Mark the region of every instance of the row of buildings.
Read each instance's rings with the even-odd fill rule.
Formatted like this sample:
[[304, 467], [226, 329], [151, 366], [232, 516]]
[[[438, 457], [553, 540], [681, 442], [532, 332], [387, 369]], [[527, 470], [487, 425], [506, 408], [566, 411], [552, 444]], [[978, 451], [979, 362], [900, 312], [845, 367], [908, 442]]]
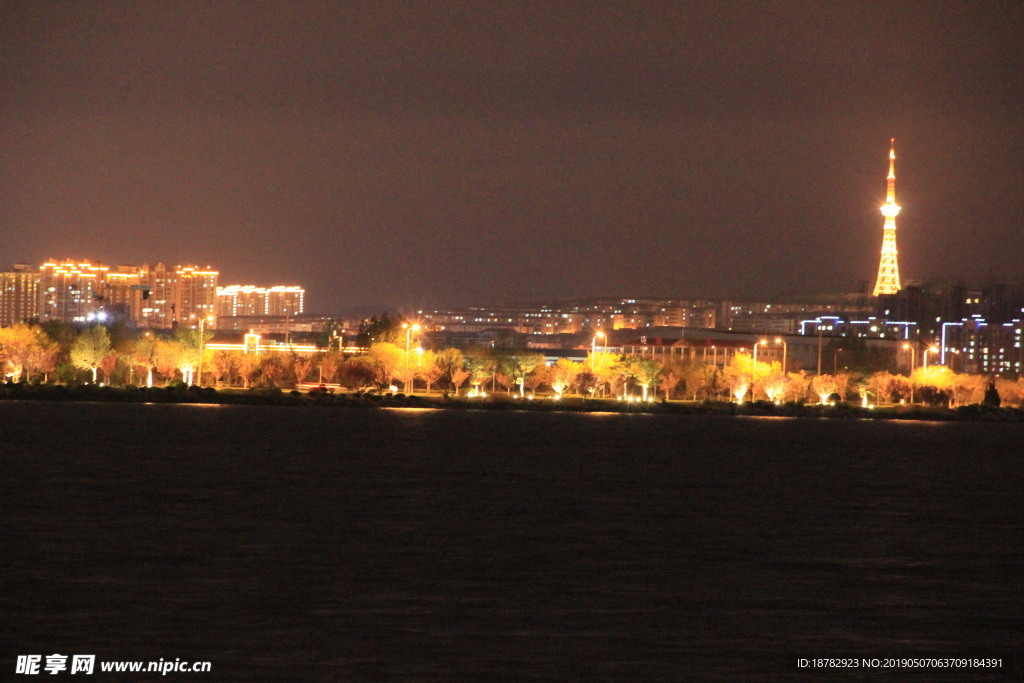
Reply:
[[[646, 353], [683, 352], [724, 363], [727, 354], [751, 348], [752, 339], [786, 339], [792, 358], [813, 369], [822, 365], [821, 348], [831, 340], [856, 339], [890, 350], [898, 367], [922, 363], [924, 354], [958, 372], [1021, 375], [1024, 365], [1022, 334], [1024, 314], [1024, 286], [1004, 282], [976, 285], [957, 282], [924, 285], [911, 283], [892, 294], [868, 297], [863, 287], [859, 293], [758, 302], [701, 298], [585, 299], [545, 303], [425, 310], [405, 316], [418, 322], [426, 344], [432, 347], [490, 345], [515, 336], [517, 345], [535, 348], [587, 350], [601, 332], [608, 347], [639, 348]], [[304, 288], [296, 286], [220, 286], [218, 270], [191, 265], [111, 266], [85, 261], [64, 260], [34, 265], [19, 264], [0, 274], [0, 327], [29, 319], [83, 322], [100, 319], [121, 320], [140, 328], [171, 328], [205, 319], [210, 329], [278, 335], [288, 340], [321, 337], [329, 327], [350, 344], [361, 322], [307, 314]], [[781, 348], [760, 348], [765, 359], [774, 358]], [[912, 354], [904, 345], [914, 345]]]
[[214, 327], [219, 318], [302, 316], [305, 309], [305, 290], [297, 286], [258, 287], [254, 286], [218, 286], [219, 272], [213, 268], [190, 265], [167, 266], [163, 263], [113, 266], [81, 260], [50, 260], [40, 265], [18, 264], [0, 274], [0, 327], [27, 320], [81, 323], [96, 320], [122, 320], [133, 326], [143, 328], [170, 328], [200, 319], [208, 320]]
[[[931, 363], [939, 362], [958, 372], [1020, 375], [1024, 369], [1022, 322], [1024, 318], [1024, 286], [1006, 282], [977, 285], [956, 282], [924, 285], [912, 283], [893, 294], [868, 297], [864, 288], [858, 293], [760, 302], [707, 299], [588, 299], [545, 304], [416, 311], [416, 319], [436, 345], [467, 346], [501, 342], [501, 334], [520, 336], [519, 343], [534, 347], [588, 348], [600, 333], [615, 341], [608, 346], [646, 348], [652, 353], [663, 353], [667, 344], [677, 353], [699, 354], [724, 360], [726, 353], [750, 352], [753, 340], [782, 338], [807, 369], [821, 367], [820, 348], [830, 341], [838, 348], [844, 339], [857, 339], [859, 345], [878, 349], [889, 348], [896, 366], [907, 367], [922, 363], [927, 352]], [[765, 358], [772, 358], [780, 349], [762, 348]]]
[[635, 299], [583, 299], [535, 304], [523, 304], [455, 309], [418, 310], [416, 314], [420, 322], [436, 330], [451, 329], [472, 332], [495, 328], [506, 328], [525, 335], [558, 334], [573, 334], [595, 329], [607, 330], [634, 329], [649, 327], [679, 327], [788, 334], [797, 334], [800, 329], [800, 322], [810, 315], [833, 314], [842, 311], [868, 315], [873, 307], [859, 295], [836, 295], [809, 298], [787, 302], [757, 302], [702, 298], [692, 299], [647, 298]]

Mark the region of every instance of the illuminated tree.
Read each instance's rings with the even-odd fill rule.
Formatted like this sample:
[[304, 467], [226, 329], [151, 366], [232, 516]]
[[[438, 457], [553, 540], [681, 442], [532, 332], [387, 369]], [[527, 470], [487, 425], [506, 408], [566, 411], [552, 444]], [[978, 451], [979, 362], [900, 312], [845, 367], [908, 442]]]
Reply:
[[362, 347], [367, 347], [379, 343], [384, 343], [394, 345], [404, 342], [404, 332], [401, 324], [405, 322], [404, 318], [386, 312], [378, 316], [373, 316], [368, 320], [361, 322], [357, 337], [357, 344]]
[[889, 384], [889, 392], [893, 402], [899, 403], [911, 398], [913, 389], [911, 383], [907, 378], [900, 375], [893, 375]]
[[239, 352], [235, 351], [218, 350], [212, 355], [208, 366], [217, 386], [221, 385], [223, 379], [226, 377], [229, 387], [232, 383], [232, 376], [238, 366], [239, 358], [243, 355]]
[[213, 332], [203, 331], [202, 336], [198, 329], [180, 327], [175, 330], [174, 340], [179, 346], [178, 369], [182, 373], [183, 381], [187, 384], [194, 384], [202, 378], [195, 378], [195, 373], [200, 364], [201, 355], [207, 342], [213, 337]]
[[445, 375], [445, 369], [439, 365], [437, 355], [433, 352], [428, 350], [422, 353], [416, 375], [423, 379], [428, 395], [432, 387]]
[[782, 371], [781, 364], [773, 361], [770, 365], [769, 373], [760, 379], [760, 384], [764, 393], [771, 402], [778, 403], [782, 402], [785, 398], [789, 385], [789, 379]]
[[[985, 378], [979, 375], [955, 374], [952, 379], [953, 405], [977, 404], [982, 402], [986, 387]], [[997, 389], [1002, 382], [1006, 382], [1008, 380], [997, 380]], [[1007, 398], [1006, 402], [1009, 403], [1011, 399]]]
[[649, 390], [655, 386], [662, 369], [660, 364], [653, 360], [649, 359], [642, 359], [640, 360], [634, 360], [630, 365], [630, 375], [641, 389], [643, 400], [647, 400]]
[[881, 404], [893, 402], [890, 390], [890, 385], [894, 376], [885, 371], [880, 371], [872, 374], [867, 379], [865, 383], [866, 389], [869, 394], [874, 395], [877, 403]]
[[934, 365], [926, 368], [920, 367], [915, 369], [911, 376], [910, 382], [916, 387], [918, 399], [929, 405], [948, 405], [953, 397], [953, 375], [947, 367], [939, 365]]
[[406, 350], [402, 349], [402, 356], [395, 370], [395, 377], [402, 381], [403, 391], [410, 394], [414, 393], [414, 383], [415, 377], [419, 375], [422, 365], [421, 353], [414, 349]]
[[119, 355], [116, 351], [112, 350], [102, 358], [98, 369], [102, 371], [105, 377], [107, 384], [111, 384], [112, 375], [117, 365], [119, 359]]
[[755, 364], [751, 356], [741, 353], [736, 353], [732, 359], [722, 370], [722, 377], [729, 390], [736, 399], [738, 403], [742, 403], [754, 381], [755, 375]]
[[42, 346], [40, 334], [45, 338], [45, 333], [38, 332], [29, 325], [22, 323], [18, 323], [8, 328], [0, 328], [0, 364], [4, 369], [3, 374], [15, 381], [19, 381], [26, 368], [30, 366], [33, 353]]
[[298, 356], [297, 354], [293, 354], [290, 360], [291, 369], [295, 379], [296, 386], [306, 381], [313, 369], [314, 363], [313, 359], [309, 357]]
[[840, 373], [834, 376], [839, 387], [837, 391], [843, 401], [847, 400], [848, 390], [851, 379], [850, 373]]
[[[449, 348], [437, 352], [435, 359], [435, 363], [441, 371], [441, 379], [446, 378], [451, 385], [454, 393], [457, 394], [459, 389], [469, 376], [465, 369], [465, 359], [460, 349]], [[460, 373], [460, 379], [459, 383], [455, 381], [456, 373]], [[466, 372], [465, 376], [461, 376], [462, 372]]]
[[[1010, 405], [1020, 407], [1024, 402], [1024, 377], [1020, 377], [1016, 381], [999, 377], [995, 381], [995, 387], [1001, 401], [1001, 405], [1008, 406]], [[973, 376], [978, 378], [978, 383], [982, 388], [981, 395], [977, 396], [977, 400], [971, 401], [975, 403], [981, 403], [984, 397], [985, 379], [980, 376]]]
[[550, 367], [547, 381], [549, 385], [555, 393], [557, 397], [561, 397], [564, 392], [572, 383], [580, 369], [580, 366], [567, 358], [560, 358]]
[[540, 356], [540, 362], [526, 376], [523, 384], [530, 390], [531, 394], [535, 393], [538, 388], [547, 381], [547, 377], [549, 368], [544, 361], [543, 356]]
[[835, 376], [826, 374], [823, 374], [814, 376], [811, 382], [812, 390], [818, 395], [821, 404], [825, 404], [829, 402], [829, 398], [840, 390], [840, 385]]
[[251, 387], [258, 377], [260, 370], [260, 359], [258, 355], [254, 353], [244, 353], [237, 360], [237, 370], [239, 375], [243, 381], [243, 386], [247, 389]]
[[665, 401], [669, 400], [671, 392], [676, 389], [679, 384], [683, 381], [683, 376], [674, 369], [668, 369], [660, 375], [659, 389], [665, 393]]
[[614, 381], [615, 377], [621, 373], [621, 362], [618, 356], [613, 353], [605, 351], [598, 352], [589, 354], [586, 363], [591, 373], [595, 376], [598, 388], [600, 388], [602, 396], [604, 395], [604, 389]]
[[596, 377], [584, 364], [575, 376], [572, 386], [575, 388], [576, 393], [584, 397], [596, 393], [597, 385]]
[[396, 372], [403, 363], [405, 358], [405, 352], [394, 344], [388, 343], [376, 343], [371, 345], [366, 354], [358, 358], [360, 362], [364, 364], [369, 372], [373, 384], [377, 390], [382, 392], [390, 386], [395, 376]]
[[517, 384], [514, 375], [499, 370], [495, 376], [497, 383], [503, 387], [508, 395], [512, 393], [512, 388]]
[[504, 358], [504, 366], [514, 385], [518, 383], [521, 397], [525, 395], [525, 386], [528, 376], [539, 366], [544, 365], [545, 360], [543, 355], [520, 352], [516, 352], [509, 355]]
[[707, 401], [720, 399], [722, 391], [723, 378], [721, 370], [716, 365], [708, 364], [701, 367], [695, 367], [693, 377], [695, 397], [700, 397]]
[[131, 348], [129, 355], [129, 361], [135, 366], [145, 369], [147, 376], [146, 384], [148, 388], [153, 386], [153, 372], [157, 367], [157, 358], [158, 344], [156, 339], [151, 333], [147, 332], [137, 339]]
[[880, 403], [898, 403], [907, 399], [911, 396], [912, 387], [907, 378], [882, 371], [872, 374], [867, 381], [868, 391], [876, 395], [876, 400]]
[[259, 359], [258, 370], [256, 377], [256, 382], [259, 386], [271, 388], [280, 386], [283, 379], [288, 375], [287, 358], [284, 354], [276, 352], [264, 353]]
[[154, 360], [157, 372], [168, 381], [172, 380], [180, 364], [184, 353], [179, 343], [174, 340], [158, 340], [156, 343], [156, 348]]
[[624, 360], [615, 365], [614, 370], [608, 381], [608, 385], [611, 393], [616, 396], [626, 397], [628, 387], [632, 378], [631, 371], [631, 365]]
[[460, 389], [470, 377], [470, 372], [464, 368], [454, 368], [449, 373], [449, 379], [453, 388], [453, 393], [457, 396]]
[[26, 380], [31, 380], [33, 373], [43, 373], [43, 382], [48, 381], [48, 376], [56, 370], [60, 348], [58, 344], [50, 341], [45, 333], [40, 328], [37, 332], [40, 343], [31, 349], [25, 363]]
[[[685, 398], [688, 393], [692, 400], [696, 400], [705, 365], [702, 361], [694, 359], [682, 359], [678, 360], [670, 360], [664, 364], [661, 377], [674, 376], [676, 380], [670, 391]], [[658, 386], [663, 390], [664, 386]], [[667, 393], [666, 398], [670, 397]]]
[[320, 361], [320, 370], [321, 380], [325, 382], [332, 383], [336, 380], [338, 371], [342, 361], [338, 353], [330, 352], [323, 355]]
[[469, 381], [477, 394], [481, 393], [480, 385], [490, 380], [492, 384], [492, 393], [498, 367], [498, 359], [489, 349], [477, 348], [471, 348], [467, 353], [465, 357], [466, 368], [470, 374]]
[[111, 352], [111, 342], [107, 330], [101, 326], [94, 326], [83, 330], [71, 347], [70, 356], [72, 364], [77, 368], [91, 371], [93, 384], [97, 382], [97, 372], [104, 358]]
[[803, 401], [806, 397], [810, 386], [811, 380], [807, 375], [805, 371], [801, 371], [788, 373], [785, 396], [785, 400], [798, 401]]

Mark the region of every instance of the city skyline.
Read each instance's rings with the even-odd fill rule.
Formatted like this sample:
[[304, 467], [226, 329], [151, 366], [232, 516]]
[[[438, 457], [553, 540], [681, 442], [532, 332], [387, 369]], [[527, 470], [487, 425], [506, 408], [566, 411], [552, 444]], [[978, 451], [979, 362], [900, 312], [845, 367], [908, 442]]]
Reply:
[[136, 263], [157, 252], [174, 262], [210, 261], [238, 282], [303, 282], [317, 312], [353, 306], [416, 308], [608, 295], [754, 298], [765, 293], [854, 292], [877, 272], [880, 184], [890, 138], [900, 147], [900, 271], [905, 282], [948, 276], [977, 280], [1020, 279], [1024, 262], [1018, 239], [1024, 218], [1023, 57], [1016, 46], [1024, 16], [1017, 2], [826, 6], [815, 3], [529, 4], [340, 6], [300, 3], [254, 5], [92, 3], [82, 7], [13, 2], [0, 9], [0, 91], [6, 100], [0, 118], [6, 161], [0, 168], [0, 262], [35, 262], [66, 253], [112, 263]]

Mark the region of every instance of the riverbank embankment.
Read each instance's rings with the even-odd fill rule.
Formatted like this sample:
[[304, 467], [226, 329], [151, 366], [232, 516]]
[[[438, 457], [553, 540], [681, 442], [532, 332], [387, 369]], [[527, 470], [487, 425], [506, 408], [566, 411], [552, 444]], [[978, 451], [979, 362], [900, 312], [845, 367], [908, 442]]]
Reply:
[[661, 414], [762, 416], [813, 418], [925, 420], [938, 421], [963, 420], [1024, 422], [1024, 408], [969, 405], [953, 408], [915, 405], [865, 407], [842, 403], [831, 405], [795, 403], [776, 404], [765, 401], [742, 404], [700, 401], [627, 401], [612, 399], [587, 399], [576, 397], [526, 399], [505, 396], [477, 397], [455, 397], [437, 394], [419, 395], [360, 393], [341, 393], [285, 391], [276, 388], [247, 390], [177, 385], [166, 387], [116, 387], [87, 385], [61, 385], [6, 383], [0, 385], [0, 400], [89, 401], [139, 403], [188, 403], [242, 405], [324, 406], [362, 408], [404, 408], [638, 413]]

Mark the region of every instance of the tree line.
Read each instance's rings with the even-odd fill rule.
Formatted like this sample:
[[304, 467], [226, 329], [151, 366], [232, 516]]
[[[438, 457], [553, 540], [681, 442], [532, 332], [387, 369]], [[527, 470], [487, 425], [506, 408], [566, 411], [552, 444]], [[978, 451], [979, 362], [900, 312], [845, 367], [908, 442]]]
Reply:
[[1024, 400], [1024, 380], [995, 379], [953, 372], [941, 365], [915, 369], [909, 376], [881, 371], [854, 371], [815, 375], [802, 370], [784, 373], [778, 362], [761, 362], [741, 353], [722, 367], [696, 359], [658, 360], [620, 355], [607, 351], [590, 352], [582, 363], [562, 358], [548, 364], [543, 355], [502, 342], [486, 348], [424, 350], [404, 346], [393, 319], [388, 326], [375, 325], [364, 352], [350, 356], [333, 349], [307, 355], [288, 350], [257, 354], [205, 348], [213, 334], [192, 329], [140, 332], [119, 325], [79, 327], [62, 323], [18, 324], [0, 330], [0, 368], [7, 381], [43, 383], [101, 383], [118, 386], [201, 385], [222, 388], [294, 388], [300, 385], [333, 385], [347, 391], [426, 393], [479, 396], [497, 394], [526, 398], [537, 396], [715, 401], [828, 402], [855, 400], [867, 405], [913, 402], [953, 406], [985, 402], [1019, 406]]

